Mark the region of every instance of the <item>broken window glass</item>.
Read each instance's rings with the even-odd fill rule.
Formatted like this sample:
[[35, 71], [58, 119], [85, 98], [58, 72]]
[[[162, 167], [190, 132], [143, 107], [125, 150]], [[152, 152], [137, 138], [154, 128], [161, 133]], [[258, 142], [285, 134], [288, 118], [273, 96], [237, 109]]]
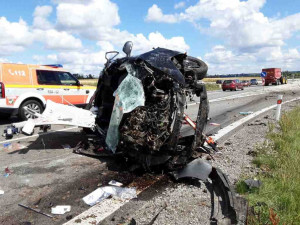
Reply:
[[122, 119], [124, 113], [128, 113], [130, 112], [139, 106], [144, 106], [145, 102], [145, 98], [143, 86], [141, 80], [136, 77], [136, 73], [131, 65], [127, 64], [126, 67], [128, 74], [124, 80], [121, 83], [117, 89], [114, 94], [115, 98], [114, 105], [106, 138], [106, 143], [111, 151], [115, 152], [117, 146], [119, 141], [119, 126]]

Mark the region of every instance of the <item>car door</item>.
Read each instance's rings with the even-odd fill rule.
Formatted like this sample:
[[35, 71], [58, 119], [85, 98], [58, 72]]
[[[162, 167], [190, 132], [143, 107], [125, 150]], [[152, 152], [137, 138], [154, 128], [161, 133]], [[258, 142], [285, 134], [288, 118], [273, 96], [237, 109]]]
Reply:
[[80, 84], [78, 80], [72, 75], [68, 72], [60, 71], [56, 71], [58, 77], [60, 81], [62, 86], [61, 87], [63, 100], [63, 104], [82, 105], [86, 103], [86, 101], [88, 94]]
[[38, 70], [37, 68], [36, 73], [38, 86], [37, 84], [36, 89], [37, 93], [41, 94], [45, 99], [46, 100], [51, 100], [57, 103], [62, 103], [62, 93], [60, 88], [61, 84], [55, 72], [56, 71], [48, 70]]

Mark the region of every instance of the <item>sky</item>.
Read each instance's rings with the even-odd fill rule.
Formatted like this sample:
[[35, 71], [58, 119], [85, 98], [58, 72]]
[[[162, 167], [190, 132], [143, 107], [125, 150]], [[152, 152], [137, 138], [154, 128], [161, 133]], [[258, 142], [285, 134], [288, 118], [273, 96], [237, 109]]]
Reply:
[[291, 71], [300, 70], [300, 0], [294, 0], [159, 0], [32, 0], [0, 0], [0, 62], [6, 62], [32, 64], [61, 64], [72, 73], [91, 74], [98, 75], [105, 62], [105, 52], [115, 50], [120, 51], [120, 57], [124, 56], [122, 49], [125, 42], [130, 40], [134, 43], [132, 55], [137, 55], [157, 47], [173, 49], [201, 59], [209, 65], [208, 75], [220, 74], [257, 73], [263, 68], [270, 67], [278, 67], [285, 71]]

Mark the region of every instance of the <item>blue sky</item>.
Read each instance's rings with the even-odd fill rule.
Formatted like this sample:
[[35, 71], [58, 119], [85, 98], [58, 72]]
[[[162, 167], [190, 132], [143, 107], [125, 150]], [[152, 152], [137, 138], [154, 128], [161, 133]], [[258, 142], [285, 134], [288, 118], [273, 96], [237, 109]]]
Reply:
[[20, 0], [6, 1], [2, 0], [0, 4], [0, 61], [37, 64], [61, 63], [73, 73], [98, 74], [105, 61], [104, 56], [105, 51], [116, 49], [120, 50], [125, 41], [130, 40], [134, 42], [133, 54], [138, 54], [149, 50], [153, 47], [164, 47], [186, 52], [190, 55], [201, 58], [209, 65], [209, 74], [217, 74], [259, 72], [263, 67], [280, 67], [284, 70], [300, 70], [300, 1], [288, 0], [250, 0], [246, 1], [236, 0], [166, 0], [162, 1], [138, 0]]

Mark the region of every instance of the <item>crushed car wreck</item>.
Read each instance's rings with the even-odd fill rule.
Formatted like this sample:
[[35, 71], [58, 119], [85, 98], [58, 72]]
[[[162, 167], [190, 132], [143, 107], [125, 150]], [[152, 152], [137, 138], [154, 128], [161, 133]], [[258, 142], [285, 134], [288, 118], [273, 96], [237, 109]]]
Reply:
[[[146, 171], [167, 171], [176, 179], [188, 177], [205, 181], [210, 180], [214, 186], [217, 186], [225, 208], [224, 216], [231, 219], [232, 224], [236, 223], [236, 217], [234, 207], [234, 195], [230, 187], [227, 177], [218, 169], [213, 167], [206, 161], [198, 158], [199, 152], [210, 152], [211, 148], [205, 146], [206, 141], [214, 149], [216, 143], [211, 143], [203, 133], [207, 121], [209, 109], [205, 84], [201, 81], [206, 75], [208, 68], [204, 62], [187, 54], [162, 48], [158, 48], [137, 56], [131, 56], [132, 42], [126, 42], [123, 49], [127, 57], [114, 59], [119, 53], [115, 51], [106, 53], [107, 62], [99, 77], [96, 91], [90, 102], [87, 110], [79, 109], [86, 112], [84, 116], [90, 119], [72, 118], [81, 111], [76, 109], [66, 116], [58, 115], [51, 119], [56, 125], [60, 121], [65, 124], [82, 126], [93, 138], [84, 143], [79, 143], [73, 152], [87, 154], [101, 148], [103, 150], [95, 153], [99, 156], [107, 156], [122, 155], [127, 163], [141, 167]], [[187, 105], [186, 96], [190, 96], [194, 92], [200, 99], [199, 108], [195, 123], [183, 112]], [[34, 116], [38, 117], [22, 124], [14, 124], [14, 127], [26, 127], [28, 122], [35, 125], [46, 124], [43, 114]], [[184, 119], [194, 128], [194, 134], [186, 136], [180, 132]], [[213, 213], [210, 221], [215, 222]], [[46, 112], [53, 112], [50, 107]], [[111, 53], [113, 57], [107, 58]], [[73, 106], [63, 106], [73, 108]]]

